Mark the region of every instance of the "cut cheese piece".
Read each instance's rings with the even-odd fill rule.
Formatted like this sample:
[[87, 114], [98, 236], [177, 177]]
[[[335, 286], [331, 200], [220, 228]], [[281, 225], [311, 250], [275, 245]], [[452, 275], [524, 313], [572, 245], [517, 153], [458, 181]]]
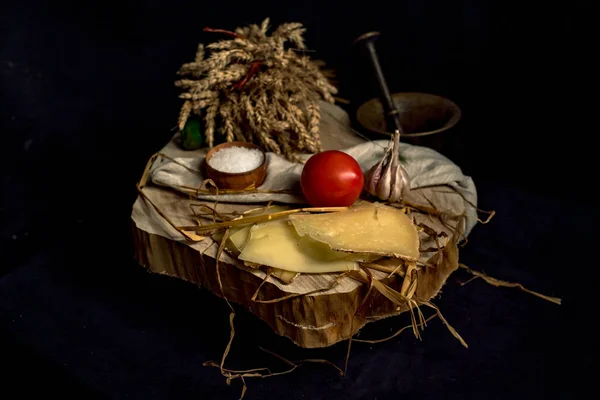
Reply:
[[[231, 228], [230, 234], [229, 238], [232, 244], [238, 252], [241, 252], [249, 239], [250, 228], [254, 225], [246, 225], [242, 227], [235, 227]], [[265, 215], [272, 214], [287, 210], [289, 207], [279, 206], [268, 206], [270, 207], [265, 207], [248, 211], [249, 212], [244, 213], [244, 217]]]
[[308, 235], [300, 236], [299, 244], [302, 249], [312, 257], [317, 259], [329, 261], [340, 260], [363, 262], [370, 262], [380, 257], [380, 256], [367, 253], [351, 253], [340, 251], [335, 251], [331, 249], [331, 246], [326, 243], [318, 241]]
[[419, 236], [416, 228], [408, 216], [398, 209], [376, 203], [369, 205], [362, 204], [355, 208], [335, 213], [291, 215], [290, 218], [299, 236], [308, 236], [315, 240], [329, 245], [331, 249], [341, 251], [387, 255], [404, 258], [419, 259]]
[[294, 272], [282, 270], [280, 269], [272, 268], [271, 271], [273, 276], [280, 280], [282, 283], [286, 284], [286, 285], [291, 283], [299, 274], [298, 272]]
[[234, 233], [229, 236], [229, 240], [233, 246], [233, 247], [237, 252], [241, 252], [246, 244], [249, 238], [250, 228], [251, 230], [251, 225], [247, 225], [243, 227], [238, 229]]
[[250, 231], [250, 238], [238, 258], [245, 261], [269, 266], [287, 271], [307, 273], [321, 273], [345, 271], [358, 269], [358, 262], [338, 259], [340, 253], [322, 246], [317, 249], [313, 248], [305, 241], [301, 244], [301, 238], [287, 220], [275, 220], [254, 226]]
[[[236, 255], [242, 251], [249, 238], [250, 229], [254, 224], [239, 224], [241, 225], [232, 226], [229, 231], [229, 236], [226, 245], [227, 250]], [[250, 210], [244, 213], [241, 219], [252, 216], [257, 216], [277, 213], [288, 209], [288, 207], [280, 206], [271, 206], [267, 207], [263, 207], [256, 209]], [[212, 236], [216, 242], [221, 242], [224, 234], [220, 232]]]
[[329, 245], [325, 243], [316, 240], [307, 235], [298, 238], [298, 246], [302, 248], [302, 251], [310, 257], [316, 259], [324, 261], [333, 261], [345, 259], [350, 255], [348, 253], [333, 251]]

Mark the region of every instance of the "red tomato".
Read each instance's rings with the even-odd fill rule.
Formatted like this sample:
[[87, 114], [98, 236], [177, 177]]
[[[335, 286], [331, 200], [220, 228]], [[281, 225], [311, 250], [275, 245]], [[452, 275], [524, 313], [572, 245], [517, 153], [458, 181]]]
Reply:
[[348, 206], [354, 203], [359, 197], [363, 189], [364, 177], [360, 167], [356, 160], [351, 156], [338, 150], [329, 150], [314, 155], [308, 159], [303, 168], [301, 179], [302, 190], [305, 197], [312, 206], [317, 207], [325, 207]]

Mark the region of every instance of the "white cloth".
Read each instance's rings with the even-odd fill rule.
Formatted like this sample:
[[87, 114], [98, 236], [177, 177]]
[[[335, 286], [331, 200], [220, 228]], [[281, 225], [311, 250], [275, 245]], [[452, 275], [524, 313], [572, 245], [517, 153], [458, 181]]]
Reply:
[[[473, 180], [463, 174], [460, 168], [438, 152], [428, 148], [401, 143], [401, 154], [406, 160], [404, 166], [410, 178], [411, 189], [439, 186], [450, 187], [473, 205], [477, 205], [477, 194]], [[175, 159], [177, 163], [167, 159], [160, 159], [155, 162], [150, 171], [150, 177], [153, 183], [180, 191], [182, 186], [198, 188], [205, 178], [199, 173], [193, 172], [178, 164], [179, 163], [199, 172], [206, 151], [195, 152], [194, 157], [179, 157]], [[267, 153], [268, 168], [265, 180], [259, 189], [278, 190], [293, 190], [300, 193], [300, 177], [303, 165], [299, 163], [292, 163], [273, 153]], [[342, 150], [356, 159], [364, 173], [382, 158], [388, 142], [383, 140], [365, 142]], [[294, 195], [277, 193], [251, 193], [247, 194], [219, 194], [219, 202], [246, 203], [264, 203], [270, 201], [301, 204], [306, 202], [303, 197]], [[465, 206], [467, 235], [477, 221], [477, 213], [473, 206]], [[208, 200], [216, 200], [215, 195], [201, 195], [197, 198]]]

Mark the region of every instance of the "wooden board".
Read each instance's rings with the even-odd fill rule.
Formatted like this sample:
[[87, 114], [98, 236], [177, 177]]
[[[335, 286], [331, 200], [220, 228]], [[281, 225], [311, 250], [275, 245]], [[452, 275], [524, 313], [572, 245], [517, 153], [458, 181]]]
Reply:
[[[331, 283], [336, 280], [337, 274], [324, 274], [302, 275], [287, 286], [270, 276], [261, 287], [257, 302], [251, 299], [266, 276], [263, 271], [246, 267], [223, 253], [219, 266], [223, 290], [218, 284], [216, 266], [216, 244], [210, 237], [198, 242], [187, 240], [164, 219], [165, 215], [177, 226], [196, 225], [189, 205], [203, 202], [168, 188], [148, 185], [134, 205], [132, 215], [133, 235], [136, 259], [143, 266], [152, 272], [186, 280], [245, 307], [268, 324], [275, 333], [289, 338], [299, 346], [308, 348], [325, 347], [349, 338], [368, 322], [398, 314], [409, 309], [405, 304], [398, 306], [373, 289], [364, 304], [359, 306], [367, 294], [367, 285], [349, 277], [344, 278], [331, 288]], [[450, 250], [436, 269], [426, 268], [419, 269], [416, 297], [427, 300], [437, 294], [449, 275], [458, 268], [458, 253]], [[460, 216], [465, 210], [463, 199], [457, 194], [441, 194], [433, 188], [412, 191], [409, 200], [414, 204], [422, 204], [442, 210], [454, 210]], [[337, 126], [337, 117], [324, 131], [324, 148], [342, 148], [360, 141], [346, 128]], [[447, 230], [447, 223], [426, 214], [415, 214], [416, 220], [452, 237], [452, 230]], [[372, 270], [373, 278], [400, 292], [403, 279], [397, 276], [389, 277], [387, 273]], [[229, 204], [219, 203], [219, 212], [242, 212], [258, 206], [249, 204]], [[178, 156], [180, 152], [171, 141], [162, 151], [173, 157]], [[431, 248], [434, 244], [422, 236], [421, 248]], [[295, 296], [281, 301], [267, 303], [259, 302], [281, 298], [285, 296]], [[161, 212], [157, 212], [156, 205], [160, 205]], [[431, 254], [422, 256], [427, 260]], [[204, 202], [213, 206], [215, 202]], [[181, 154], [189, 156], [189, 152]]]
[[[300, 296], [270, 304], [258, 303], [250, 300], [260, 284], [262, 279], [231, 264], [220, 263], [222, 281], [225, 295], [229, 300], [246, 307], [254, 314], [263, 320], [278, 334], [289, 338], [300, 347], [324, 347], [348, 338], [364, 326], [368, 319], [381, 317], [398, 313], [391, 303], [382, 301], [378, 296], [371, 297], [371, 305], [367, 306], [368, 314], [358, 314], [352, 319], [361, 300], [365, 294], [365, 286], [361, 285], [351, 292], [322, 295], [310, 295]], [[221, 297], [215, 266], [215, 259], [202, 254], [185, 244], [140, 230], [134, 224], [133, 234], [136, 251], [136, 258], [141, 265], [156, 273], [164, 274], [197, 284]], [[279, 298], [289, 294], [272, 284], [268, 283], [261, 288], [260, 298], [264, 300]], [[390, 286], [400, 288], [395, 279], [388, 279]]]
[[[407, 310], [396, 306], [378, 293], [371, 293], [367, 302], [362, 308], [363, 312], [355, 313], [366, 292], [366, 285], [363, 284], [348, 292], [327, 294], [304, 295], [273, 303], [258, 303], [251, 300], [262, 280], [254, 274], [227, 263], [220, 263], [220, 271], [225, 296], [230, 300], [245, 307], [268, 324], [275, 333], [289, 338], [298, 345], [306, 348], [325, 347], [346, 339], [353, 335], [368, 322], [398, 314]], [[199, 251], [183, 243], [144, 231], [133, 224], [133, 234], [136, 258], [139, 263], [153, 272], [183, 279], [198, 285], [222, 297], [221, 289], [218, 284], [214, 258], [204, 255]], [[280, 298], [289, 294], [272, 283], [267, 283], [262, 286], [259, 298], [263, 300]], [[457, 261], [442, 264], [443, 270], [439, 271], [439, 278], [444, 280], [457, 266]], [[382, 278], [382, 282], [399, 291], [402, 282], [396, 276], [391, 278]]]
[[[288, 337], [299, 346], [308, 348], [325, 347], [349, 338], [367, 323], [407, 311], [408, 307], [398, 307], [375, 290], [371, 292], [365, 304], [356, 312], [367, 291], [367, 285], [347, 277], [332, 289], [318, 293], [298, 295], [319, 289], [327, 289], [338, 275], [331, 274], [302, 275], [290, 285], [285, 285], [271, 277], [262, 285], [257, 299], [264, 301], [291, 295], [295, 297], [271, 303], [253, 302], [252, 297], [265, 277], [264, 273], [237, 264], [230, 257], [224, 256], [219, 264], [223, 293], [217, 279], [215, 252], [208, 251], [217, 247], [149, 232], [132, 221], [136, 260], [139, 264], [154, 272], [189, 281], [243, 306], [267, 323], [277, 334]], [[436, 295], [448, 277], [458, 266], [458, 252], [449, 252], [436, 269], [424, 268], [418, 271], [417, 297], [427, 300]], [[386, 273], [372, 270], [373, 276], [393, 289], [400, 291], [403, 279], [396, 275], [390, 278]], [[186, 201], [182, 195], [168, 192], [168, 196], [182, 197], [178, 203], [182, 208]], [[167, 192], [164, 188], [153, 188], [152, 192]], [[146, 219], [157, 218], [149, 212]], [[430, 222], [428, 217], [420, 217], [420, 220]], [[134, 220], [144, 221], [139, 214]], [[432, 225], [440, 230], [439, 226]]]

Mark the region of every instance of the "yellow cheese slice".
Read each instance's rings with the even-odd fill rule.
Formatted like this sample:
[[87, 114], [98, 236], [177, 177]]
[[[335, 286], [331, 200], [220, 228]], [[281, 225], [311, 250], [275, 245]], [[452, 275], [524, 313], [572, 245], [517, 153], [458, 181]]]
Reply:
[[247, 225], [236, 229], [229, 237], [230, 243], [237, 252], [241, 252], [246, 244], [249, 238], [250, 228], [251, 230], [251, 225]]
[[340, 259], [345, 255], [323, 246], [314, 248], [304, 240], [301, 244], [301, 238], [288, 220], [274, 220], [252, 227], [250, 231], [250, 238], [238, 258], [242, 260], [273, 267], [288, 271], [307, 273], [321, 273], [345, 271], [358, 269], [358, 262]]
[[375, 204], [361, 204], [360, 206], [339, 212], [323, 214], [303, 214], [291, 215], [290, 219], [297, 232], [301, 236], [308, 236], [313, 239], [328, 245], [331, 249], [341, 251], [390, 255], [402, 258], [419, 259], [419, 236], [415, 226], [407, 215], [395, 208], [375, 203]]
[[[249, 238], [250, 229], [254, 224], [250, 224], [246, 225], [238, 225], [230, 228], [228, 240], [226, 244], [227, 249], [234, 254], [239, 254], [243, 249]], [[245, 212], [243, 216], [244, 217], [272, 214], [283, 211], [288, 209], [288, 207], [280, 206], [271, 206], [267, 208], [263, 207]], [[219, 243], [223, 237], [223, 233], [219, 233], [214, 235], [213, 234], [213, 239]]]
[[273, 276], [274, 276], [286, 285], [291, 283], [299, 274], [300, 273], [295, 272], [287, 271], [279, 269], [273, 268], [271, 270]]

